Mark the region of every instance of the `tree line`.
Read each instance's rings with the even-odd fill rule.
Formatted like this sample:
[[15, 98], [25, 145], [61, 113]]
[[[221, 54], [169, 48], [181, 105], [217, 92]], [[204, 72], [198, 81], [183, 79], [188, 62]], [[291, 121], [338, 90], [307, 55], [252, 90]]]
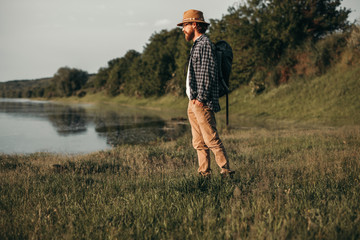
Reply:
[[0, 83], [0, 97], [5, 98], [45, 98], [64, 97], [68, 97], [76, 95], [80, 97], [86, 95], [85, 90], [88, 79], [92, 76], [85, 71], [79, 69], [66, 67], [60, 67], [57, 72], [52, 78], [47, 78], [35, 80], [23, 80], [11, 81], [3, 83]]
[[[267, 85], [277, 85], [288, 81], [291, 75], [321, 74], [331, 65], [333, 57], [346, 46], [346, 39], [352, 24], [347, 20], [351, 10], [341, 7], [341, 0], [248, 0], [247, 2], [229, 7], [227, 14], [220, 19], [210, 19], [210, 27], [207, 33], [212, 41], [225, 40], [232, 46], [234, 54], [233, 68], [230, 80], [231, 91], [245, 84], [252, 84], [260, 91]], [[36, 94], [42, 97], [65, 97], [75, 95], [81, 96], [88, 91], [96, 92], [102, 91], [111, 96], [122, 94], [141, 97], [158, 96], [171, 93], [179, 96], [185, 94], [185, 74], [191, 43], [186, 42], [180, 28], [175, 28], [171, 30], [163, 30], [151, 36], [142, 53], [130, 49], [123, 57], [110, 60], [106, 67], [100, 68], [96, 74], [89, 78], [89, 74], [79, 69], [60, 68], [43, 91]], [[311, 70], [306, 72], [300, 68], [307, 64]]]

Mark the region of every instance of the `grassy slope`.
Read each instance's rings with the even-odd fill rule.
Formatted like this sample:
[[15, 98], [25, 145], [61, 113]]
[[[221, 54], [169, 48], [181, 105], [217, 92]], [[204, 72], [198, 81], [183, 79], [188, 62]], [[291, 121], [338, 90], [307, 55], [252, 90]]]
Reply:
[[253, 97], [246, 93], [248, 89], [241, 89], [233, 93], [231, 97], [232, 101], [231, 103], [233, 111], [240, 114], [255, 117], [267, 117], [275, 119], [283, 119], [299, 121], [323, 123], [333, 125], [352, 124], [356, 124], [360, 123], [360, 66], [350, 67], [346, 69], [334, 68], [324, 75], [310, 80], [298, 80], [271, 90], [256, 97]]

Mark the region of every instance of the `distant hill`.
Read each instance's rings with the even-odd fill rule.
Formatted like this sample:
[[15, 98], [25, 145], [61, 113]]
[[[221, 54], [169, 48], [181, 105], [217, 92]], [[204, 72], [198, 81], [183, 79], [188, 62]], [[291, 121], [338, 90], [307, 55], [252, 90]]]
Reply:
[[42, 97], [44, 94], [45, 89], [49, 87], [51, 84], [51, 79], [53, 78], [47, 77], [49, 78], [44, 78], [33, 80], [17, 80], [5, 82], [1, 82], [0, 85], [0, 96], [3, 98], [21, 98], [38, 97]]
[[[4, 82], [0, 82], [0, 97], [3, 98], [44, 98], [59, 97], [54, 94], [55, 89], [59, 87], [56, 83], [60, 80], [53, 77], [48, 77], [44, 78], [32, 80], [16, 80]], [[87, 76], [87, 82], [91, 85], [94, 80], [95, 74], [87, 74], [86, 72]], [[88, 92], [90, 89], [86, 86], [84, 86]], [[84, 93], [86, 92], [82, 91], [84, 95]]]

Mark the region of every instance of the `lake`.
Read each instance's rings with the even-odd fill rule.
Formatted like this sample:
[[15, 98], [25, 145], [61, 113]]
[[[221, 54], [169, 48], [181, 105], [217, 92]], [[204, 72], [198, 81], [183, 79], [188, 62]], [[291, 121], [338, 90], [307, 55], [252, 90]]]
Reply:
[[[160, 139], [166, 141], [175, 139], [183, 135], [190, 128], [187, 120], [182, 117], [177, 117], [176, 113], [169, 114], [165, 114], [161, 111], [119, 106], [80, 104], [63, 104], [47, 101], [36, 101], [25, 99], [0, 99], [0, 153], [23, 153], [46, 152], [74, 154], [83, 153], [88, 153], [96, 151], [109, 149], [120, 144], [143, 144]], [[183, 116], [185, 113], [178, 113]]]

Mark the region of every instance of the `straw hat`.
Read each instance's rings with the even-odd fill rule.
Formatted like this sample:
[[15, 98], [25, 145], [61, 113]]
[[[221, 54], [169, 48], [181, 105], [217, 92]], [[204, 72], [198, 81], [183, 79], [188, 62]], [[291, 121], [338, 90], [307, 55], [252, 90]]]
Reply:
[[183, 26], [184, 23], [195, 22], [204, 23], [208, 25], [210, 24], [206, 22], [205, 22], [203, 14], [203, 12], [196, 10], [191, 9], [185, 12], [184, 11], [183, 17], [183, 21], [180, 23], [176, 25], [179, 26]]

